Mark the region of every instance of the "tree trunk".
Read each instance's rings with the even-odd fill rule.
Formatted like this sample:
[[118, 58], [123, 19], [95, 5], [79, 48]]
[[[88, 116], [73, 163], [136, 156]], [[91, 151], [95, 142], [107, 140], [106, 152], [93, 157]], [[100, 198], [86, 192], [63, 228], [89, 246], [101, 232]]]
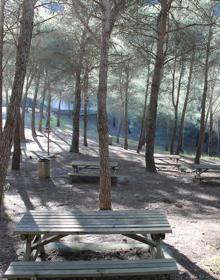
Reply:
[[76, 75], [75, 94], [74, 108], [73, 115], [73, 130], [72, 139], [72, 143], [71, 147], [70, 152], [79, 153], [79, 143], [80, 125], [80, 118], [81, 100], [81, 68], [76, 70]]
[[21, 153], [20, 138], [20, 123], [21, 119], [20, 112], [17, 114], [16, 121], [16, 125], [14, 135], [14, 149], [12, 159], [12, 170], [19, 170], [20, 168]]
[[6, 119], [7, 117], [8, 111], [9, 97], [9, 89], [7, 88], [5, 88], [6, 100]]
[[141, 129], [140, 133], [138, 146], [137, 149], [137, 153], [141, 153], [140, 152], [142, 148], [145, 143], [146, 131], [147, 111], [148, 92], [149, 88], [150, 76], [150, 65], [148, 65], [147, 78], [146, 89], [145, 94], [144, 105], [142, 118], [141, 123]]
[[172, 129], [171, 124], [171, 117], [169, 112], [166, 120], [166, 138], [165, 151], [169, 151], [171, 136], [171, 127]]
[[[176, 139], [177, 130], [178, 124], [178, 114], [179, 104], [180, 94], [182, 79], [184, 72], [184, 64], [183, 59], [182, 57], [181, 66], [180, 75], [179, 77], [177, 93], [176, 101], [175, 102], [174, 92], [173, 90], [172, 101], [174, 109], [174, 123], [172, 133], [170, 149], [170, 153], [171, 155], [174, 154], [174, 147]], [[174, 77], [175, 79], [175, 76]]]
[[125, 132], [124, 139], [124, 149], [127, 150], [128, 148], [128, 134], [129, 130], [128, 125], [128, 97], [129, 91], [128, 93], [129, 89], [129, 77], [130, 79], [129, 71], [130, 73], [129, 69], [129, 65], [127, 65], [125, 70], [126, 72], [125, 90], [124, 109], [124, 134]]
[[108, 59], [110, 39], [111, 34], [114, 23], [112, 6], [113, 8], [113, 0], [102, 1], [103, 6], [102, 11], [102, 32], [101, 51], [100, 58], [99, 79], [98, 92], [97, 97], [98, 117], [97, 122], [99, 138], [99, 144], [100, 166], [100, 184], [99, 205], [100, 210], [107, 210], [111, 209], [111, 177], [109, 161], [108, 133], [108, 122], [106, 105], [107, 95], [107, 88], [108, 66]]
[[33, 72], [29, 73], [29, 75], [27, 75], [26, 80], [25, 91], [23, 96], [22, 107], [21, 119], [20, 128], [20, 136], [22, 141], [25, 141], [25, 113], [27, 100], [28, 92], [34, 77], [35, 73], [34, 69]]
[[213, 155], [213, 115], [212, 104], [210, 104], [210, 108], [209, 121], [209, 135], [208, 150], [208, 154], [211, 158]]
[[120, 144], [120, 135], [122, 124], [122, 117], [120, 116], [118, 120], [117, 136], [116, 143], [118, 144]]
[[80, 119], [81, 99], [81, 75], [83, 64], [83, 59], [85, 51], [85, 47], [86, 41], [85, 42], [87, 31], [87, 29], [85, 28], [81, 37], [80, 46], [80, 50], [78, 64], [76, 68], [76, 74], [75, 93], [74, 105], [73, 118], [73, 123], [72, 142], [70, 152], [79, 153], [79, 146], [80, 126]]
[[219, 119], [217, 119], [217, 156], [220, 156], [220, 134], [219, 123]]
[[61, 103], [62, 97], [61, 99], [62, 95], [61, 92], [59, 96], [59, 101], [57, 115], [57, 125], [55, 126], [60, 127], [60, 123], [61, 109]]
[[199, 138], [194, 161], [197, 164], [201, 163], [200, 162], [204, 140], [205, 132], [205, 123], [206, 107], [206, 103], [208, 87], [209, 66], [209, 61], [210, 51], [212, 36], [212, 24], [210, 24], [206, 51], [205, 70], [204, 86], [203, 91], [201, 107], [200, 127], [199, 134]]
[[150, 99], [149, 106], [149, 110], [147, 124], [146, 150], [145, 155], [146, 166], [146, 170], [152, 172], [156, 172], [154, 157], [154, 149], [155, 135], [156, 125], [157, 109], [160, 86], [162, 75], [165, 56], [164, 49], [165, 42], [166, 38], [167, 26], [167, 22], [171, 1], [169, 0], [161, 0], [161, 9], [160, 13], [158, 17], [158, 38], [157, 45], [156, 58], [152, 80]]
[[44, 106], [46, 94], [49, 87], [48, 76], [48, 70], [46, 69], [44, 84], [43, 91], [41, 97], [40, 109], [39, 114], [39, 124], [38, 129], [41, 133], [42, 129], [42, 123], [44, 116]]
[[195, 50], [193, 50], [192, 56], [191, 58], [189, 74], [187, 86], [187, 89], [186, 94], [182, 111], [180, 123], [178, 139], [177, 147], [176, 152], [177, 156], [181, 151], [182, 153], [183, 143], [184, 125], [185, 121], [185, 117], [188, 104], [190, 94], [191, 84], [192, 77], [194, 64], [195, 60]]
[[0, 3], [0, 136], [1, 138], [3, 127], [2, 111], [3, 99], [3, 62], [3, 53], [4, 35], [4, 18], [5, 6], [5, 0], [1, 0]]
[[36, 82], [34, 96], [32, 100], [32, 113], [31, 124], [32, 136], [34, 137], [38, 136], [36, 135], [35, 120], [35, 116], [36, 102], [39, 89], [41, 74], [41, 69], [39, 69], [39, 73], [38, 73]]
[[49, 90], [48, 95], [47, 109], [47, 113], [46, 128], [49, 129], [50, 129], [51, 115], [51, 94]]
[[83, 130], [84, 142], [84, 146], [88, 146], [87, 136], [87, 132], [88, 116], [88, 99], [89, 101], [88, 92], [88, 79], [89, 79], [88, 75], [88, 71], [87, 69], [84, 77], [84, 115], [83, 124], [84, 122]]
[[0, 207], [2, 210], [3, 204], [3, 195], [4, 187], [10, 156], [15, 127], [16, 126], [14, 121], [19, 113], [22, 96], [23, 87], [26, 71], [29, 55], [32, 36], [33, 27], [34, 9], [34, 4], [32, 0], [23, 0], [22, 7], [22, 15], [20, 23], [20, 31], [16, 53], [16, 58], [15, 73], [12, 91], [5, 127], [0, 140]]

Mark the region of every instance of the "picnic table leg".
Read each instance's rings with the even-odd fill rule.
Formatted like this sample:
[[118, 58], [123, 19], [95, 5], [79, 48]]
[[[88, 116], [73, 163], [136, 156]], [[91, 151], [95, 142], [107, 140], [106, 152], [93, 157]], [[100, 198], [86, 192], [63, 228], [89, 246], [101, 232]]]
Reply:
[[[40, 256], [42, 261], [45, 261], [46, 259], [46, 254], [44, 246], [42, 245], [40, 248]], [[39, 239], [42, 240], [42, 237]]]
[[26, 245], [24, 257], [24, 261], [30, 261], [31, 259], [31, 252], [32, 254], [31, 245], [32, 241], [34, 237], [31, 235], [27, 235], [26, 238]]
[[155, 256], [153, 256], [157, 259], [164, 258], [163, 252], [161, 246], [161, 242], [164, 238], [165, 240], [165, 234], [152, 234], [151, 236], [152, 240], [156, 242], [156, 249]]
[[[44, 261], [46, 260], [46, 255], [45, 250], [43, 245], [38, 247], [37, 248], [35, 252], [35, 253], [32, 258], [34, 262], [36, 260], [39, 255], [42, 261]], [[36, 237], [34, 241], [34, 243], [39, 244], [41, 243], [42, 239], [43, 236], [40, 235], [36, 236]]]

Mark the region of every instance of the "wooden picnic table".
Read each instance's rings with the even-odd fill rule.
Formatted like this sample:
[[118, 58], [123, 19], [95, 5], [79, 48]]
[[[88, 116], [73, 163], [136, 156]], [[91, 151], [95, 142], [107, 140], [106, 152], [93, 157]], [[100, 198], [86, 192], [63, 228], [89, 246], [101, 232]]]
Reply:
[[205, 172], [205, 174], [210, 173], [220, 173], [220, 164], [204, 163], [200, 163], [202, 164], [194, 164], [195, 178], [196, 179], [202, 180], [203, 179], [220, 179], [220, 176], [202, 176]]
[[161, 167], [176, 167], [178, 169], [180, 168], [181, 164], [179, 163], [180, 157], [179, 155], [162, 154], [154, 154], [154, 158], [160, 161], [156, 161], [156, 167], [159, 169], [164, 170], [166, 169], [161, 169]]
[[[71, 164], [74, 170], [74, 172], [79, 172], [80, 169], [100, 169], [100, 162], [98, 160], [90, 161], [78, 160], [80, 161], [73, 161]], [[119, 166], [118, 162], [112, 161], [110, 161], [110, 167], [114, 172], [118, 170]]]
[[[134, 210], [128, 210], [124, 211], [84, 211], [70, 212], [64, 211], [60, 212], [48, 211], [27, 211], [15, 229], [15, 233], [20, 235], [26, 239], [26, 253], [25, 258], [26, 260], [31, 258], [31, 251], [40, 247], [68, 235], [91, 234], [117, 234], [128, 235], [135, 238], [139, 234], [151, 234], [155, 235], [156, 242], [159, 243], [164, 237], [166, 233], [172, 232], [170, 225], [165, 214], [160, 211]], [[32, 241], [36, 240], [37, 237], [38, 243], [32, 245]], [[50, 235], [49, 239], [46, 235]]]
[[163, 159], [168, 159], [177, 160], [177, 162], [180, 158], [180, 156], [178, 155], [162, 154], [154, 154], [154, 158]]
[[[12, 262], [4, 276], [11, 279], [23, 279], [28, 277], [36, 279], [39, 278], [71, 278], [75, 277], [118, 276], [144, 275], [161, 274], [174, 274], [178, 271], [174, 259], [165, 259], [163, 253], [161, 246], [161, 242], [165, 238], [165, 234], [172, 231], [166, 216], [162, 211], [150, 210], [132, 210], [112, 211], [75, 211], [71, 212], [65, 211], [29, 211], [25, 213], [15, 230], [15, 233], [21, 235], [22, 239], [26, 240], [24, 259], [22, 262]], [[50, 243], [69, 235], [80, 235], [83, 234], [97, 234], [101, 235], [105, 234], [121, 234], [127, 237], [149, 245], [153, 259], [125, 261], [112, 261], [106, 260], [92, 261], [50, 262], [43, 262], [39, 266], [39, 262], [35, 262], [36, 258], [44, 252], [44, 246]]]

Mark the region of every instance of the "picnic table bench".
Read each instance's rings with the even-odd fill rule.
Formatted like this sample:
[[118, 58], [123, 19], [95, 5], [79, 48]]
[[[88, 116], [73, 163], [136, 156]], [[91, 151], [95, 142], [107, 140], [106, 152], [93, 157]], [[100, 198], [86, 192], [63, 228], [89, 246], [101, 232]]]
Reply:
[[[177, 267], [175, 262], [172, 258], [165, 259], [161, 246], [161, 242], [165, 238], [165, 234], [171, 232], [171, 227], [164, 213], [160, 211], [136, 210], [126, 210], [122, 211], [80, 211], [76, 212], [32, 211], [26, 212], [16, 228], [15, 233], [20, 235], [26, 242], [24, 261], [17, 262], [13, 262], [5, 273], [5, 277], [9, 279], [19, 279], [30, 278], [34, 279], [43, 278], [62, 278], [110, 276], [160, 275], [168, 275], [171, 277], [177, 273]], [[44, 251], [44, 245], [51, 243], [71, 234], [75, 235], [88, 234], [121, 234], [127, 237], [149, 245], [152, 258], [143, 260], [103, 260], [56, 262], [35, 262], [36, 258]]]
[[[194, 169], [195, 175], [194, 179], [201, 181], [204, 180], [220, 179], [220, 174], [218, 176], [214, 176], [210, 173], [220, 173], [220, 168], [220, 164], [202, 163], [200, 164], [194, 164]], [[208, 173], [211, 176], [207, 176]], [[204, 175], [205, 173], [205, 177]]]

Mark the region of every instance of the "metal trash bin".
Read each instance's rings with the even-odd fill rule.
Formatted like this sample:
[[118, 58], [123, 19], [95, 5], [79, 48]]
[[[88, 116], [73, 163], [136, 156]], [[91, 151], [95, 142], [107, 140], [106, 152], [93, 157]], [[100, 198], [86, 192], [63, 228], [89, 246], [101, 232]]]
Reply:
[[47, 179], [50, 178], [50, 160], [47, 158], [40, 158], [38, 161], [38, 174], [39, 178], [43, 179]]
[[111, 145], [112, 145], [112, 136], [110, 135], [108, 135], [108, 144]]

